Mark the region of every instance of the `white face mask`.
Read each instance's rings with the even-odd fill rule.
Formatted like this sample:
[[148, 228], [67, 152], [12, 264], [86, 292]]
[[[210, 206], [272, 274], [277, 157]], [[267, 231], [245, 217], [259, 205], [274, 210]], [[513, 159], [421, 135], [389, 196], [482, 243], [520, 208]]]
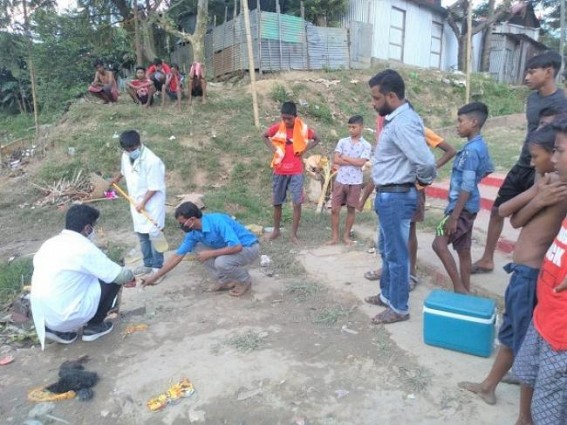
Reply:
[[92, 242], [94, 241], [95, 237], [95, 232], [94, 227], [91, 227], [91, 231], [87, 236], [86, 234], [87, 239], [88, 239]]

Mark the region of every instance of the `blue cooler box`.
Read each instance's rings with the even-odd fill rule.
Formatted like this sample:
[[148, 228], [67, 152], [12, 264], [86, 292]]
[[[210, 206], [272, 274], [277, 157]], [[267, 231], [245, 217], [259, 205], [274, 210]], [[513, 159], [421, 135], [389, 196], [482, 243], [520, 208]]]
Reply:
[[488, 357], [492, 354], [495, 333], [496, 303], [490, 299], [440, 290], [433, 290], [425, 301], [423, 309], [424, 315], [424, 326], [423, 330], [424, 340], [426, 344], [440, 347], [484, 357]]

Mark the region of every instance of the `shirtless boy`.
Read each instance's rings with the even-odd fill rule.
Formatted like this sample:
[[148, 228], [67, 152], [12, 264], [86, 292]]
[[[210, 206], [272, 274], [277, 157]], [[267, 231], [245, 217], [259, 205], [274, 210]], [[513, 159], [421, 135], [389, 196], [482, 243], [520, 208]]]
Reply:
[[106, 70], [102, 61], [100, 60], [95, 60], [94, 65], [96, 70], [94, 79], [88, 89], [89, 92], [95, 96], [103, 100], [103, 104], [113, 103], [117, 101], [118, 95], [117, 85], [112, 71]]
[[[528, 139], [531, 162], [537, 173], [537, 181], [531, 188], [499, 206], [499, 213], [504, 217], [511, 216], [511, 224], [516, 228], [522, 228], [513, 252], [513, 262], [504, 267], [511, 276], [505, 295], [505, 313], [498, 337], [501, 344], [491, 370], [482, 383], [460, 382], [459, 387], [477, 394], [488, 404], [496, 404], [495, 389], [512, 366], [515, 357], [519, 350], [530, 323], [536, 302], [536, 283], [543, 257], [560, 228], [563, 219], [567, 213], [567, 187], [553, 171], [552, 159], [555, 137], [555, 133], [551, 126], [547, 125], [531, 133]], [[522, 400], [525, 396], [523, 389], [520, 404], [520, 418], [517, 423], [522, 423]]]

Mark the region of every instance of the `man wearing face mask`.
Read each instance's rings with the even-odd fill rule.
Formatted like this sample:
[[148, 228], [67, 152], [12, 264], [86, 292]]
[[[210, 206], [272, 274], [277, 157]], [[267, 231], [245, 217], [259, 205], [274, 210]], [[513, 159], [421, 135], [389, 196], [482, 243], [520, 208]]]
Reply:
[[44, 242], [33, 258], [34, 269], [31, 285], [31, 307], [36, 331], [43, 350], [46, 338], [64, 344], [70, 344], [76, 340], [78, 331], [83, 325], [82, 341], [93, 341], [111, 332], [113, 328], [112, 323], [103, 321], [115, 302], [122, 286], [136, 286], [133, 273], [110, 260], [93, 242], [95, 224], [99, 216], [99, 210], [87, 205], [73, 205], [66, 214], [65, 230]]
[[387, 69], [375, 75], [369, 82], [373, 106], [380, 116], [384, 116], [384, 127], [380, 134], [374, 154], [372, 177], [376, 189], [375, 210], [379, 218], [379, 250], [382, 260], [382, 273], [380, 281], [380, 292], [365, 299], [367, 303], [386, 308], [383, 312], [376, 315], [371, 322], [375, 324], [389, 324], [409, 319], [409, 255], [408, 246], [410, 222], [417, 208], [417, 199], [416, 184], [425, 185], [431, 184], [436, 175], [435, 159], [425, 141], [423, 122], [405, 98], [405, 83], [395, 70]]
[[237, 297], [244, 295], [251, 288], [251, 278], [246, 266], [254, 262], [259, 257], [259, 243], [257, 237], [241, 224], [226, 214], [220, 213], [212, 213], [204, 214], [193, 202], [184, 202], [175, 210], [175, 217], [183, 231], [187, 233], [182, 243], [174, 254], [157, 273], [143, 279], [143, 286], [155, 284], [158, 280], [180, 263], [186, 254], [194, 252], [197, 260], [201, 262], [217, 281], [209, 290], [213, 291], [224, 291], [228, 290], [230, 295]]
[[121, 178], [125, 178], [129, 196], [134, 200], [135, 204], [130, 206], [134, 229], [138, 236], [140, 242], [143, 259], [143, 266], [139, 267], [134, 270], [135, 275], [142, 275], [157, 272], [163, 265], [164, 255], [156, 250], [150, 238], [150, 233], [157, 230], [153, 224], [140, 212], [144, 211], [152, 218], [159, 228], [163, 229], [165, 221], [165, 199], [166, 195], [165, 180], [165, 167], [162, 161], [148, 148], [141, 143], [139, 133], [134, 130], [127, 130], [120, 135], [119, 142], [123, 152], [121, 160], [121, 171], [111, 182], [111, 186], [119, 182]]

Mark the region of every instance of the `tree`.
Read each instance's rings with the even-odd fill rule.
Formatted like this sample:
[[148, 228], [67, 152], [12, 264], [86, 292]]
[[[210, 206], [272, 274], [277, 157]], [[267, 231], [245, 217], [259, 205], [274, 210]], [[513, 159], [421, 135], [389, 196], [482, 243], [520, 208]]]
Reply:
[[[458, 0], [446, 9], [448, 13], [447, 21], [458, 40], [458, 70], [464, 70], [466, 62], [466, 43], [469, 30], [467, 27], [466, 15], [468, 10], [469, 4], [468, 0]], [[503, 0], [495, 10], [486, 19], [479, 23], [471, 29], [471, 34], [473, 35], [491, 27], [491, 25], [510, 12], [512, 0]]]

